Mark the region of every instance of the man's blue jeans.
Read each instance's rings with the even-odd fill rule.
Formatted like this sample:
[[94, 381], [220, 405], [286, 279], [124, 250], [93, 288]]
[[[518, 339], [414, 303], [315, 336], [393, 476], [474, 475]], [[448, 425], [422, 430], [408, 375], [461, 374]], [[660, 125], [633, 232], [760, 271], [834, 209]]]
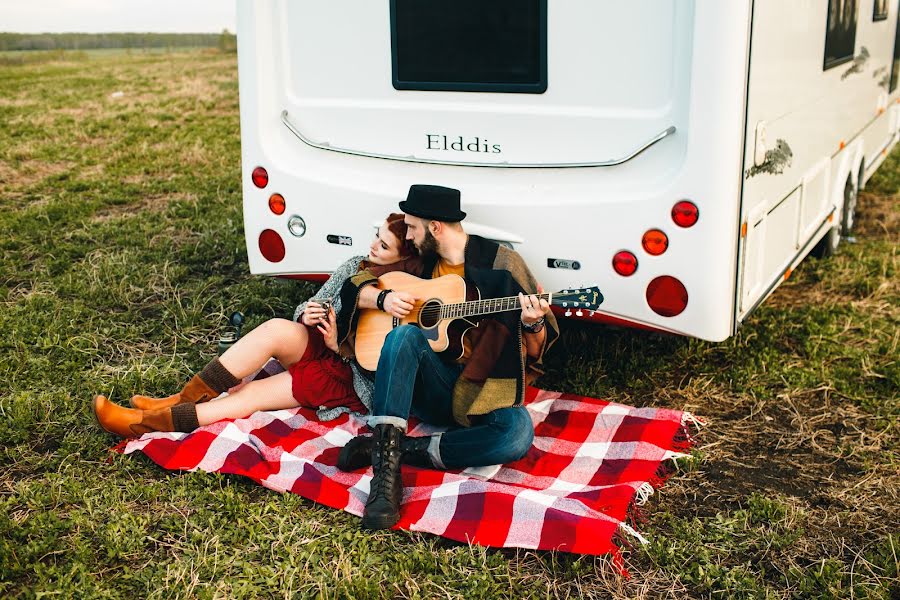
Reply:
[[372, 414], [368, 423], [373, 427], [380, 423], [390, 423], [406, 431], [407, 419], [411, 414], [429, 424], [449, 427], [448, 431], [433, 437], [429, 451], [432, 460], [438, 468], [458, 468], [502, 464], [522, 458], [531, 446], [534, 437], [533, 426], [526, 409], [521, 406], [499, 409], [484, 415], [472, 417], [472, 427], [459, 427], [452, 417], [452, 393], [454, 385], [462, 371], [462, 365], [446, 363], [431, 349], [421, 330], [414, 325], [405, 325], [395, 329], [388, 334], [377, 366], [375, 391]]

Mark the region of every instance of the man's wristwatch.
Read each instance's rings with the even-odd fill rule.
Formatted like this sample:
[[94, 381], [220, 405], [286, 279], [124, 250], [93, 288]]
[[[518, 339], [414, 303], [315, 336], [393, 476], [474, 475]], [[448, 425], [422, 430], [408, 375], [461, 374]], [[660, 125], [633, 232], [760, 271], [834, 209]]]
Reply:
[[385, 311], [384, 305], [387, 295], [394, 290], [389, 289], [381, 291], [377, 297], [376, 301], [376, 305], [379, 310]]
[[531, 324], [527, 324], [522, 321], [522, 326], [527, 332], [532, 333], [539, 333], [543, 329], [545, 318], [542, 316], [535, 322]]

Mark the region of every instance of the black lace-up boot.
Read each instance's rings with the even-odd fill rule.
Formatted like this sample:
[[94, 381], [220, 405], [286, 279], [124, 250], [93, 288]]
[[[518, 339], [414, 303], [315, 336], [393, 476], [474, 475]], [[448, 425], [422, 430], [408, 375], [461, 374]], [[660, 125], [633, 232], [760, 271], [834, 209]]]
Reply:
[[400, 429], [390, 424], [378, 424], [375, 428], [373, 438], [372, 461], [374, 475], [371, 481], [369, 494], [362, 519], [362, 527], [369, 529], [387, 529], [396, 524], [399, 519], [399, 506], [402, 495], [402, 483], [400, 470], [401, 460], [400, 441], [403, 435]]
[[432, 438], [431, 436], [414, 437], [404, 436], [401, 441], [402, 463], [419, 467], [432, 469], [436, 468], [429, 453], [429, 449]]
[[336, 466], [342, 471], [349, 472], [364, 468], [372, 465], [372, 450], [374, 446], [374, 438], [370, 435], [357, 435], [346, 444], [340, 451], [337, 460]]
[[[368, 467], [372, 464], [372, 450], [374, 446], [374, 438], [370, 435], [358, 435], [349, 441], [340, 451], [337, 461], [337, 466], [341, 471], [349, 472]], [[429, 451], [431, 436], [417, 437], [402, 436], [401, 443], [402, 463], [425, 468], [436, 468], [430, 456]]]

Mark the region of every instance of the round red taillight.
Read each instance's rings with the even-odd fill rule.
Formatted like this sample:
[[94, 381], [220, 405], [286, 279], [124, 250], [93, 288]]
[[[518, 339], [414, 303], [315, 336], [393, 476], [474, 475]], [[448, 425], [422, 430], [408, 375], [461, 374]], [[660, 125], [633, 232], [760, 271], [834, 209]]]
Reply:
[[269, 178], [266, 169], [262, 167], [256, 167], [252, 172], [251, 178], [255, 186], [259, 188], [265, 188], [268, 183]]
[[262, 254], [269, 262], [276, 263], [284, 259], [286, 253], [284, 243], [280, 235], [271, 229], [266, 229], [259, 235], [259, 247]]
[[644, 249], [648, 254], [656, 256], [663, 254], [667, 250], [668, 244], [668, 239], [666, 235], [663, 231], [656, 229], [650, 229], [642, 236], [642, 245]]
[[615, 272], [623, 276], [631, 276], [636, 272], [638, 264], [636, 256], [632, 253], [628, 251], [621, 251], [614, 255], [612, 263]]
[[671, 214], [674, 222], [679, 226], [685, 228], [691, 227], [698, 221], [699, 215], [699, 211], [696, 205], [689, 201], [678, 201], [673, 207]]
[[286, 206], [284, 197], [280, 194], [276, 193], [271, 195], [268, 202], [270, 210], [276, 215], [280, 215], [284, 213]]
[[649, 284], [646, 291], [646, 298], [649, 306], [656, 313], [665, 317], [673, 317], [684, 311], [688, 302], [688, 294], [683, 284], [676, 278], [669, 276], [661, 276], [652, 280]]

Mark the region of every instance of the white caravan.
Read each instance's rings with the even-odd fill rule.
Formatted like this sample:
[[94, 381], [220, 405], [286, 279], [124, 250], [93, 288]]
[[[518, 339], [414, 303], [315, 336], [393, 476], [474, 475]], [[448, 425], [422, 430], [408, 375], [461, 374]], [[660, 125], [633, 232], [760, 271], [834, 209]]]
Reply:
[[547, 290], [598, 284], [606, 298], [594, 317], [713, 340], [725, 340], [814, 247], [827, 254], [851, 228], [856, 194], [898, 138], [898, 0], [528, 0], [238, 0], [238, 26], [244, 220], [251, 273], [320, 280], [349, 256], [366, 253], [374, 228], [404, 198], [411, 183], [437, 184], [461, 189], [466, 230], [507, 244], [519, 251]]

